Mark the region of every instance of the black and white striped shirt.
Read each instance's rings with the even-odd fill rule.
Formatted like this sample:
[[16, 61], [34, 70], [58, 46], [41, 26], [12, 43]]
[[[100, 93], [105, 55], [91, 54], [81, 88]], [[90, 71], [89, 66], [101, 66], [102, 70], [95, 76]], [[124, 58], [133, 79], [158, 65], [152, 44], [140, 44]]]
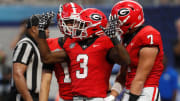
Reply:
[[[33, 38], [29, 35], [28, 34], [18, 42], [15, 49], [14, 48], [13, 57], [13, 63], [21, 63], [27, 65], [27, 69], [24, 75], [26, 80], [27, 86], [29, 90], [35, 93], [39, 93], [40, 89], [40, 85], [41, 79], [42, 69], [43, 65], [41, 61], [40, 54], [38, 49], [37, 44]], [[12, 82], [12, 86], [14, 86], [14, 82]]]

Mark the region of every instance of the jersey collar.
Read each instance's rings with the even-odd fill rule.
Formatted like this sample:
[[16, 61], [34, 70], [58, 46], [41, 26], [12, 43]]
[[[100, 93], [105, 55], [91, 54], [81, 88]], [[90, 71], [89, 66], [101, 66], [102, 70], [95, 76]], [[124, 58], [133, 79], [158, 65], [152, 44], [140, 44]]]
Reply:
[[36, 46], [38, 45], [34, 38], [30, 35], [29, 34], [25, 34], [26, 38], [27, 37], [34, 42]]

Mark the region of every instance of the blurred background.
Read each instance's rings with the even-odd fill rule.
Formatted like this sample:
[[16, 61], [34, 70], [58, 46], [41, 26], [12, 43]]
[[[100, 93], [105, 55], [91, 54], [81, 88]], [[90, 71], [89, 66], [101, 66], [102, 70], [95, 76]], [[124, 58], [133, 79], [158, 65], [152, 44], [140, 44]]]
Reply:
[[[98, 8], [105, 13], [107, 17], [110, 13], [112, 6], [120, 0], [0, 0], [0, 101], [4, 101], [2, 96], [8, 95], [10, 86], [11, 71], [12, 65], [12, 52], [16, 42], [22, 34], [24, 30], [23, 20], [29, 17], [34, 14], [40, 13], [53, 10], [55, 12], [57, 12], [60, 4], [71, 1], [75, 2], [81, 5], [85, 8], [90, 7]], [[169, 74], [165, 73], [161, 79], [163, 84], [160, 84], [161, 87], [164, 83], [171, 87], [171, 82], [174, 86], [172, 92], [177, 91], [176, 101], [180, 101], [180, 40], [180, 4], [180, 0], [135, 0], [139, 2], [144, 6], [145, 24], [149, 24], [153, 26], [158, 29], [161, 33], [163, 42], [164, 50], [168, 60], [166, 63], [166, 67], [172, 67], [174, 71]], [[52, 85], [50, 95], [50, 100], [53, 101], [58, 91], [57, 90], [58, 87], [56, 83], [56, 78], [54, 77], [52, 81]], [[56, 37], [61, 36], [60, 32], [56, 24], [50, 27], [50, 37]], [[116, 74], [120, 67], [117, 65], [115, 65], [112, 74], [111, 79], [112, 84]], [[171, 78], [175, 78], [170, 82]], [[165, 90], [169, 90], [168, 86]], [[164, 96], [163, 94], [162, 92], [162, 96]], [[165, 95], [166, 97], [166, 92]]]

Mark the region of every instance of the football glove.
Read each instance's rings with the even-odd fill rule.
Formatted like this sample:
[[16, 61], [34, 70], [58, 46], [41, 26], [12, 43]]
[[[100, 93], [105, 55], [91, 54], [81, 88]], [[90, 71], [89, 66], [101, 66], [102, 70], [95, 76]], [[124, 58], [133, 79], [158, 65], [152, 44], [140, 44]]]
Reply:
[[109, 18], [109, 27], [107, 28], [105, 28], [101, 26], [100, 27], [108, 37], [112, 38], [117, 37], [117, 34], [116, 27], [118, 23], [117, 24], [118, 20], [118, 16], [115, 15], [113, 16], [110, 15]]
[[39, 37], [42, 38], [46, 38], [45, 31], [46, 27], [47, 29], [52, 20], [55, 14], [52, 10], [51, 12], [47, 12], [45, 15], [43, 12], [43, 14], [39, 16]]
[[39, 30], [43, 30], [41, 31], [45, 30], [46, 26], [50, 24], [52, 19], [53, 19], [53, 18], [55, 14], [52, 10], [51, 12], [47, 12], [45, 15], [43, 12], [43, 14], [39, 16]]

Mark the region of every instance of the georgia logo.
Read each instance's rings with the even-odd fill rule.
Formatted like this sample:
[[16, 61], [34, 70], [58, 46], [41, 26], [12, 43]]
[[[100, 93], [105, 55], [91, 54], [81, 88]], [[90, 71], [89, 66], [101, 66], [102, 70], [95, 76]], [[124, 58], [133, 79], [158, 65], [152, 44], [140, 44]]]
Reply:
[[98, 14], [92, 14], [90, 17], [91, 19], [97, 21], [99, 21], [103, 18]]
[[69, 46], [71, 49], [75, 47], [75, 43], [71, 43]]
[[125, 16], [129, 14], [130, 12], [131, 11], [127, 8], [123, 8], [119, 10], [118, 13], [119, 16]]

